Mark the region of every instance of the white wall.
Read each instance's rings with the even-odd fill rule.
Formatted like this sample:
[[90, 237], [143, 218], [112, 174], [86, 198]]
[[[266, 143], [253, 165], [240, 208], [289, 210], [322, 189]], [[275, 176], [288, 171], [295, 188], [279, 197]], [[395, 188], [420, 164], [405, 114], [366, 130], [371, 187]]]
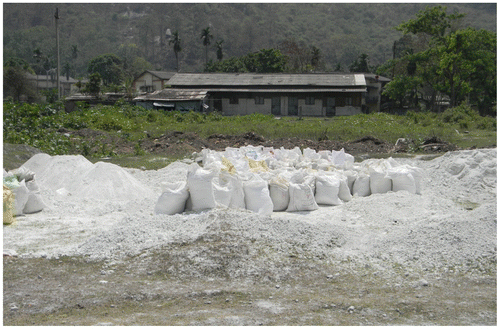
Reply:
[[361, 114], [362, 112], [361, 107], [353, 106], [347, 106], [343, 107], [336, 107], [336, 116], [350, 115]]
[[[264, 104], [255, 104], [255, 98], [238, 98], [238, 104], [230, 104], [228, 98], [222, 98], [222, 107], [224, 115], [246, 115], [254, 113], [271, 114], [271, 105], [272, 101], [270, 97], [264, 99]], [[326, 116], [326, 109], [323, 105], [323, 100], [320, 98], [315, 98], [315, 102], [314, 105], [305, 105], [305, 99], [299, 99], [298, 102], [299, 111], [298, 115], [309, 116]], [[362, 113], [360, 106], [346, 106], [342, 107], [336, 107], [336, 115], [352, 115]], [[288, 96], [281, 96], [280, 105], [281, 110], [279, 115], [288, 116]]]
[[255, 104], [255, 98], [238, 98], [238, 104], [230, 104], [228, 98], [223, 98], [222, 101], [223, 115], [246, 115], [254, 113], [271, 114], [271, 98], [264, 98], [264, 104]]
[[141, 90], [140, 88], [144, 86], [153, 86], [154, 90], [154, 91], [161, 90], [162, 88], [162, 81], [156, 77], [149, 73], [145, 73], [144, 75], [138, 78], [135, 82], [135, 87], [137, 92], [140, 92]]
[[[299, 115], [302, 114], [304, 116], [322, 116], [323, 112], [322, 99], [316, 98], [315, 99], [315, 104], [313, 105], [306, 105], [305, 103], [305, 99], [299, 99], [298, 101], [299, 111]], [[300, 108], [302, 108], [302, 113], [301, 113]]]

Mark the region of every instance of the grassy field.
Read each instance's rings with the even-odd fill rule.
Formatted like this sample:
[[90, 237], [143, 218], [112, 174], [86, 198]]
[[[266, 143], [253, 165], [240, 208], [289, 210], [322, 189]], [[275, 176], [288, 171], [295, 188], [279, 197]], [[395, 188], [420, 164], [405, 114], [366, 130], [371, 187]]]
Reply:
[[409, 112], [405, 115], [393, 115], [385, 113], [362, 114], [351, 116], [324, 118], [275, 117], [271, 115], [254, 114], [245, 116], [223, 116], [218, 113], [185, 113], [150, 110], [122, 103], [112, 106], [98, 106], [90, 108], [80, 105], [78, 110], [67, 114], [61, 104], [40, 105], [36, 104], [20, 104], [5, 102], [3, 114], [4, 126], [3, 135], [4, 143], [31, 145], [51, 155], [64, 154], [82, 154], [89, 157], [100, 157], [113, 155], [112, 145], [103, 145], [97, 147], [84, 138], [76, 138], [63, 132], [86, 128], [104, 132], [138, 144], [134, 155], [144, 155], [139, 146], [142, 139], [159, 137], [168, 131], [194, 132], [204, 139], [213, 134], [236, 135], [253, 132], [269, 139], [295, 137], [313, 140], [327, 139], [331, 140], [350, 141], [366, 136], [371, 136], [394, 144], [398, 138], [406, 138], [419, 141], [426, 138], [435, 137], [463, 148], [496, 146], [496, 118], [482, 117], [475, 111], [464, 105], [447, 110], [439, 114], [427, 112]]

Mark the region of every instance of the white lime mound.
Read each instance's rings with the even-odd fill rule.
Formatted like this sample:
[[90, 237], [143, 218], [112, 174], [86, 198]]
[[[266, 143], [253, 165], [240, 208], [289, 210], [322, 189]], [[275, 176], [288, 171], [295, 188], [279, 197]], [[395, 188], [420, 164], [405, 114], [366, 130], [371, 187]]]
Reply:
[[112, 200], [121, 200], [142, 199], [151, 196], [152, 190], [141, 183], [128, 172], [119, 166], [110, 163], [98, 162], [94, 164], [81, 155], [71, 156], [50, 156], [46, 154], [36, 154], [22, 166], [35, 173], [36, 178], [40, 187], [54, 191], [60, 195], [70, 197], [85, 199]]

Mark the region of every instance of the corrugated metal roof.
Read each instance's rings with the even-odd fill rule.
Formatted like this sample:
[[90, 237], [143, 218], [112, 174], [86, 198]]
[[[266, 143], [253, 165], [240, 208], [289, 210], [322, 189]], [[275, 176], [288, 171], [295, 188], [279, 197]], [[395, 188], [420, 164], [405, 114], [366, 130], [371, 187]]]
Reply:
[[171, 88], [160, 90], [152, 93], [136, 97], [133, 101], [188, 101], [203, 100], [207, 95], [207, 90], [177, 89]]
[[176, 72], [157, 71], [156, 71], [146, 71], [162, 79], [167, 80], [172, 78], [176, 73]]
[[319, 92], [317, 93], [334, 92], [365, 92], [368, 90], [362, 87], [360, 88], [332, 88], [310, 89], [303, 89], [299, 88], [287, 89], [274, 88], [268, 89], [244, 88], [208, 88], [207, 90], [210, 92], [251, 92], [274, 93], [314, 93]]
[[177, 73], [170, 79], [169, 84], [174, 87], [189, 86], [284, 86], [304, 86], [319, 87], [343, 87], [366, 86], [366, 82], [363, 74], [269, 74], [247, 73]]

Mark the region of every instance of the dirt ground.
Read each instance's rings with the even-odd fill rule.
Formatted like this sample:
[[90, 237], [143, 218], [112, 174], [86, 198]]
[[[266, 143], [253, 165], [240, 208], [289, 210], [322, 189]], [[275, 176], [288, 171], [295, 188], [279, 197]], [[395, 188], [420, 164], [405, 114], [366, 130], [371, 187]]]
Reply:
[[[339, 265], [333, 265], [318, 259], [282, 256], [279, 261], [263, 256], [253, 255], [248, 242], [237, 242], [229, 240], [201, 241], [187, 245], [174, 245], [152, 253], [146, 253], [119, 263], [93, 262], [80, 258], [34, 259], [4, 257], [4, 325], [325, 325], [496, 325], [496, 274], [496, 266], [485, 264], [481, 271], [436, 271], [425, 269], [420, 272], [398, 267], [392, 272], [381, 273], [369, 267], [358, 268], [347, 261]], [[230, 277], [228, 269], [237, 263], [254, 268], [251, 274]], [[188, 255], [197, 255], [198, 262]]]
[[[413, 145], [412, 141], [396, 145], [370, 136], [366, 136], [357, 140], [343, 142], [332, 140], [325, 140], [317, 141], [295, 138], [285, 138], [270, 140], [251, 132], [240, 135], [229, 135], [215, 134], [210, 136], [206, 139], [199, 137], [196, 133], [188, 132], [173, 131], [156, 138], [147, 137], [139, 142], [141, 149], [149, 153], [164, 155], [168, 157], [183, 157], [206, 148], [217, 151], [222, 151], [227, 147], [237, 148], [247, 145], [260, 145], [268, 147], [291, 149], [298, 146], [302, 149], [309, 148], [317, 150], [339, 150], [344, 148], [345, 152], [353, 155], [408, 152], [409, 148], [417, 149], [423, 153], [431, 153], [452, 151], [458, 149], [455, 145], [433, 138], [426, 139], [421, 145]], [[72, 133], [91, 141], [101, 141], [112, 146], [117, 154], [133, 153], [136, 144], [119, 137], [88, 129], [83, 129]], [[67, 131], [60, 131], [67, 134]]]

